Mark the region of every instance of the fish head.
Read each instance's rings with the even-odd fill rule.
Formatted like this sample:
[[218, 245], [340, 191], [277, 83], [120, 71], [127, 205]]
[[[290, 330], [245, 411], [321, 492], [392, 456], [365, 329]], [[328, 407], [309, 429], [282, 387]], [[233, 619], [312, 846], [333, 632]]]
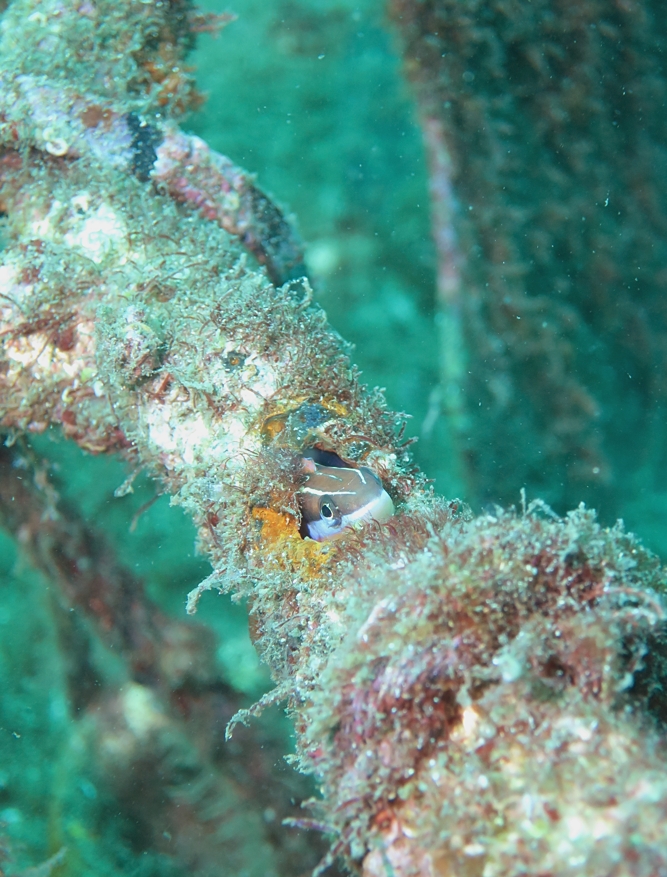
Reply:
[[367, 467], [352, 468], [320, 465], [311, 460], [305, 460], [306, 479], [299, 491], [299, 498], [304, 534], [317, 541], [325, 541], [336, 538], [348, 528], [361, 521], [374, 520], [384, 524], [394, 513], [394, 505], [377, 475]]

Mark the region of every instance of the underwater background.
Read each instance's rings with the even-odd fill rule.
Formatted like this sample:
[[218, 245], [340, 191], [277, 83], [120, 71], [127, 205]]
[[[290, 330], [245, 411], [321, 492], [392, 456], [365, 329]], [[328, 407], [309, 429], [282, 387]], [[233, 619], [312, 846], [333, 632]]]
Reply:
[[[204, 9], [238, 15], [217, 37], [202, 35], [190, 57], [205, 103], [183, 126], [256, 176], [260, 186], [296, 216], [318, 300], [341, 335], [351, 343], [365, 383], [385, 387], [389, 407], [409, 414], [406, 435], [418, 438], [413, 457], [442, 495], [461, 498], [478, 511], [495, 503], [519, 505], [521, 488], [548, 501], [561, 514], [581, 501], [596, 507], [604, 524], [621, 517], [661, 558], [667, 556], [667, 497], [664, 386], [666, 261], [665, 143], [663, 39], [651, 3], [633, 4], [632, 27], [615, 3], [562, 4], [549, 33], [526, 13], [529, 3], [423, 3], [411, 18], [409, 4], [326, 0], [237, 0], [232, 4], [204, 3]], [[212, 791], [205, 781], [206, 765], [194, 764], [185, 742], [169, 736], [157, 768], [147, 753], [137, 753], [133, 781], [115, 782], [113, 752], [124, 743], [112, 720], [77, 707], [80, 665], [70, 667], [72, 643], [85, 657], [92, 688], [122, 688], [128, 672], [124, 662], [85, 625], [64, 613], [47, 580], [28, 565], [15, 538], [4, 532], [0, 546], [0, 840], [7, 874], [23, 873], [56, 855], [44, 874], [304, 874], [316, 864], [322, 848], [310, 834], [280, 825], [314, 790], [283, 761], [290, 746], [290, 724], [276, 708], [225, 745], [224, 724], [237, 707], [250, 704], [270, 686], [248, 637], [245, 607], [207, 594], [196, 618], [215, 632], [216, 679], [226, 699], [218, 714], [197, 719], [202, 734], [211, 734], [209, 760], [229, 786]], [[118, 461], [88, 456], [53, 433], [31, 441], [31, 454], [47, 462], [54, 485], [76, 519], [94, 526], [165, 614], [185, 624], [184, 597], [211, 569], [195, 552], [193, 525], [141, 475], [126, 496], [113, 496], [128, 474]], [[464, 302], [457, 317], [462, 340], [459, 367], [463, 402], [455, 417], [444, 399], [452, 307], [438, 291], [439, 254], [433, 240], [427, 152], [421, 124], [428, 116], [458, 132], [457, 221]], [[176, 812], [194, 823], [192, 848], [175, 848], [168, 824]], [[174, 773], [150, 796], [165, 762]], [[498, 79], [504, 81], [504, 104], [496, 96]], [[456, 35], [443, 27], [459, 15]], [[514, 165], [497, 156], [520, 152]], [[438, 66], [454, 53], [453, 68]]]

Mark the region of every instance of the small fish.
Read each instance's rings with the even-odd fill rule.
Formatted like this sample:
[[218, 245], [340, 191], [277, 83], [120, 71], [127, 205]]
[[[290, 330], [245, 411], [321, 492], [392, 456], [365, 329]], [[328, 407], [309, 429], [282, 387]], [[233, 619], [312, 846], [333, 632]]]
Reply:
[[307, 457], [302, 464], [307, 475], [306, 481], [299, 491], [303, 534], [318, 542], [336, 538], [347, 528], [360, 521], [374, 520], [384, 524], [394, 513], [394, 505], [378, 477], [368, 467], [353, 468], [322, 465]]

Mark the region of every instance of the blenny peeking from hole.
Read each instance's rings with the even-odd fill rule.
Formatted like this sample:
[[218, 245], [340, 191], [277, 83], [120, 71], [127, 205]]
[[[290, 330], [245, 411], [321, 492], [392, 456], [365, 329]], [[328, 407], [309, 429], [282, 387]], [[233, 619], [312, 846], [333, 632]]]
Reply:
[[303, 464], [305, 480], [298, 492], [302, 520], [301, 525], [301, 535], [320, 542], [338, 538], [344, 531], [358, 522], [374, 520], [380, 523], [386, 522], [394, 513], [394, 505], [377, 475], [368, 467], [352, 468], [333, 453], [316, 449], [304, 453]]

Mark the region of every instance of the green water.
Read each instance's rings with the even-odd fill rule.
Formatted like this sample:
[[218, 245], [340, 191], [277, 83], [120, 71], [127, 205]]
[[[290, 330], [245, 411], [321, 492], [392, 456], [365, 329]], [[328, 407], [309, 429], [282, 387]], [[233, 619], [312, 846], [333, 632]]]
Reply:
[[[367, 384], [385, 386], [390, 407], [409, 414], [408, 435], [419, 437], [414, 456], [442, 494], [474, 500], [453, 461], [454, 450], [436, 396], [440, 371], [435, 297], [436, 255], [431, 241], [426, 163], [414, 100], [402, 75], [395, 34], [387, 24], [381, 0], [236, 0], [232, 7], [239, 17], [216, 39], [204, 35], [192, 57], [207, 104], [183, 125], [257, 176], [260, 185], [296, 215], [318, 297], [336, 330], [356, 345], [355, 357]], [[205, 868], [186, 871], [176, 857], [145, 844], [97, 772], [87, 734], [68, 702], [66, 661], [58, 635], [60, 610], [46, 580], [26, 563], [13, 540], [3, 534], [0, 549], [0, 836], [11, 853], [7, 873], [19, 873], [67, 847], [60, 873], [70, 875], [165, 875], [212, 873]], [[139, 478], [133, 494], [117, 500], [113, 493], [127, 475], [119, 462], [88, 457], [53, 435], [33, 443], [38, 454], [53, 462], [63, 496], [113, 543], [126, 566], [145, 581], [148, 593], [168, 613], [182, 618], [186, 593], [208, 573], [208, 564], [195, 553], [193, 527], [163, 496], [141, 515], [132, 533], [128, 523], [155, 495], [149, 480]], [[636, 437], [644, 462], [619, 482], [602, 515], [609, 522], [620, 516], [657, 551], [666, 555], [667, 486], [661, 473], [664, 451], [659, 423], [651, 447]], [[247, 632], [246, 607], [208, 594], [197, 617], [216, 631], [218, 667], [230, 686], [249, 702], [268, 688], [268, 676], [257, 660]], [[250, 829], [234, 866], [220, 862], [221, 876], [287, 874], [254, 850]], [[275, 713], [265, 723], [263, 733], [289, 746], [289, 731]], [[124, 668], [114, 655], [104, 655], [107, 679], [123, 682]], [[205, 3], [210, 10], [229, 9], [227, 4]]]
[[270, 3], [250, 0], [237, 8], [240, 17], [214, 42], [204, 42], [195, 57], [199, 85], [209, 99], [202, 112], [190, 119], [188, 125], [217, 149], [257, 175], [259, 183], [294, 213], [306, 247], [308, 266], [317, 284], [317, 295], [335, 329], [356, 346], [355, 359], [367, 384], [386, 387], [389, 406], [409, 414], [408, 434], [421, 437], [414, 454], [441, 492], [451, 496], [461, 491], [448, 462], [445, 425], [440, 421], [424, 436], [430, 396], [437, 387], [439, 366], [435, 317], [435, 254], [431, 239], [425, 158], [415, 104], [401, 73], [401, 62], [381, 2]]

